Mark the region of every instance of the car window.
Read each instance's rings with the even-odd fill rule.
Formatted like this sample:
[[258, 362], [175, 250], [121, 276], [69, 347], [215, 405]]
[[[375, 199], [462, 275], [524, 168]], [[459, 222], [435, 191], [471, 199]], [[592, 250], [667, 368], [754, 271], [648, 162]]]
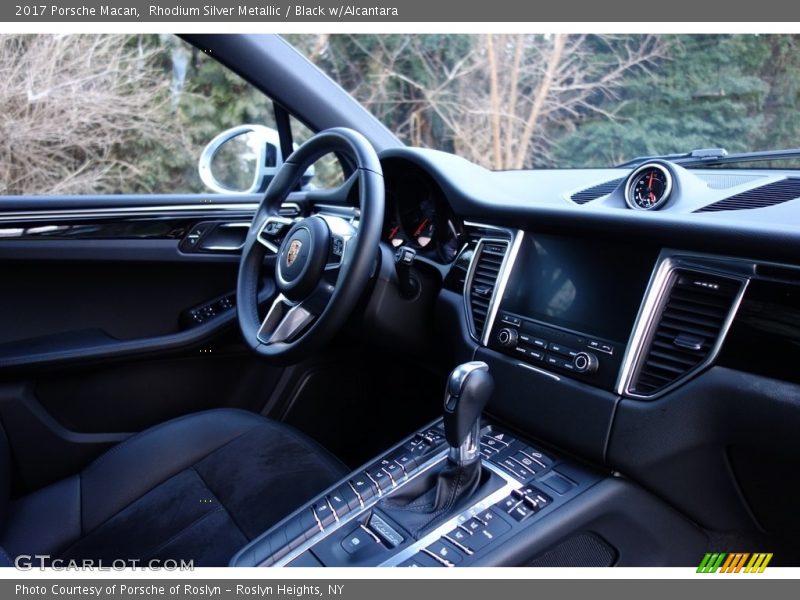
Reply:
[[[800, 79], [800, 35], [736, 35], [550, 34], [407, 34], [291, 34], [286, 38], [408, 144], [453, 152], [493, 170], [547, 167], [606, 167], [641, 156], [685, 153], [694, 149], [725, 148], [729, 153], [796, 147], [800, 129], [798, 83]], [[787, 169], [785, 161], [775, 165]]]
[[[330, 189], [336, 187], [344, 182], [344, 172], [341, 164], [337, 157], [333, 153], [329, 153], [318, 160], [313, 166], [313, 175], [309, 183], [310, 187], [320, 189]], [[301, 144], [310, 138], [315, 133], [300, 121], [293, 117], [290, 118], [293, 137], [297, 144]]]
[[[205, 145], [223, 130], [245, 124], [256, 124], [277, 130], [271, 99], [197, 48], [172, 35], [0, 35], [0, 129], [0, 195], [39, 194], [96, 194], [209, 193], [198, 173], [198, 160]], [[326, 159], [314, 172], [312, 184], [318, 187], [337, 182], [337, 162]], [[312, 133], [295, 122], [298, 142]]]

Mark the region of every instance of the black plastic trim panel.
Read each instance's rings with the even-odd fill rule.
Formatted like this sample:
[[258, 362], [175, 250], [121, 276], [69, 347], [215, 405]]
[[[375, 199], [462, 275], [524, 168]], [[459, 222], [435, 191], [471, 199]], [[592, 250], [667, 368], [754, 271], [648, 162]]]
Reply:
[[[226, 311], [203, 323], [172, 334], [132, 340], [117, 340], [101, 330], [90, 330], [70, 332], [0, 344], [0, 373], [6, 376], [39, 367], [126, 358], [144, 354], [167, 353], [194, 347], [233, 326], [236, 320], [236, 311]], [[259, 293], [259, 303], [267, 302], [275, 293], [274, 285], [270, 281]]]
[[487, 411], [503, 423], [512, 424], [515, 428], [600, 464], [605, 462], [606, 447], [616, 405], [619, 400], [617, 395], [563, 376], [553, 374], [485, 348], [480, 348], [474, 357], [487, 363], [495, 381], [495, 391]]

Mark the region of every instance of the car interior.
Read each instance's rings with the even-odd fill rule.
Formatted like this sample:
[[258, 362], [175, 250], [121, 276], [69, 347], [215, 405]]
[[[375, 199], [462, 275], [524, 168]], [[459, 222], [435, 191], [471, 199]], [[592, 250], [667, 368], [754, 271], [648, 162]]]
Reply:
[[[363, 107], [281, 38], [273, 35], [188, 35], [183, 37], [273, 99], [283, 160], [266, 189], [244, 193], [36, 196], [5, 196], [0, 222], [0, 562], [12, 567], [17, 556], [47, 555], [49, 560], [189, 560], [196, 566], [531, 567], [697, 566], [706, 552], [770, 552], [773, 565], [800, 565], [797, 468], [800, 464], [800, 251], [800, 179], [793, 170], [725, 167], [726, 157], [702, 154], [647, 158], [610, 168], [490, 171], [451, 153], [406, 146]], [[310, 166], [333, 152], [345, 173], [342, 185], [324, 191], [303, 185]], [[295, 150], [289, 114], [315, 133]]]

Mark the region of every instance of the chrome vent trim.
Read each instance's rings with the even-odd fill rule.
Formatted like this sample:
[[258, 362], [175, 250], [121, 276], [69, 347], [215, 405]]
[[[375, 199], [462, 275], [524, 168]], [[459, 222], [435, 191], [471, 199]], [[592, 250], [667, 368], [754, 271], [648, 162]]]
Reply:
[[514, 236], [513, 231], [501, 227], [473, 222], [465, 222], [464, 226], [466, 233], [466, 244], [476, 246], [480, 240], [485, 238], [490, 239], [502, 239], [510, 242]]
[[[470, 336], [476, 341], [484, 345], [488, 345], [488, 338], [494, 322], [500, 300], [504, 292], [512, 268], [521, 244], [523, 235], [523, 231], [516, 231], [513, 235], [513, 239], [502, 237], [482, 237], [478, 242], [470, 263], [463, 294]], [[484, 302], [486, 314], [482, 326], [478, 331], [473, 313], [472, 298], [474, 281], [479, 265], [480, 258], [484, 248], [488, 245], [504, 246], [505, 251], [499, 265], [497, 275], [494, 280], [493, 289]], [[497, 232], [511, 236], [511, 232], [507, 230], [501, 230]]]
[[488, 322], [492, 302], [508, 251], [508, 242], [504, 240], [481, 239], [477, 245], [466, 284], [465, 291], [468, 300], [469, 318], [472, 334], [477, 339], [482, 339]]
[[[624, 357], [617, 388], [618, 393], [631, 398], [652, 399], [670, 391], [713, 363], [717, 357], [744, 295], [749, 278], [717, 267], [721, 264], [740, 267], [747, 262], [710, 256], [674, 254], [670, 251], [664, 251], [652, 275]], [[729, 307], [719, 326], [719, 330], [714, 340], [703, 349], [703, 354], [670, 382], [650, 392], [644, 393], [636, 388], [641, 369], [650, 356], [654, 339], [662, 322], [663, 309], [670, 300], [676, 280], [680, 273], [695, 274], [701, 278], [723, 279], [738, 287], [731, 296]], [[738, 268], [733, 271], [741, 272]]]

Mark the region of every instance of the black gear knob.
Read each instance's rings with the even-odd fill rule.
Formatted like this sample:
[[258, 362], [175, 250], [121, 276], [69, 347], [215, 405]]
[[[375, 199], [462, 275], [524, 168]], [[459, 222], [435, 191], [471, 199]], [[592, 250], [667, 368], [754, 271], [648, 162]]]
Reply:
[[[461, 448], [468, 441], [471, 433], [477, 438], [476, 425], [478, 430], [480, 417], [494, 389], [494, 381], [487, 364], [479, 360], [462, 364], [455, 368], [450, 374], [445, 395], [443, 420], [445, 429], [445, 437], [451, 448]], [[478, 440], [474, 438], [477, 456], [477, 446]]]

